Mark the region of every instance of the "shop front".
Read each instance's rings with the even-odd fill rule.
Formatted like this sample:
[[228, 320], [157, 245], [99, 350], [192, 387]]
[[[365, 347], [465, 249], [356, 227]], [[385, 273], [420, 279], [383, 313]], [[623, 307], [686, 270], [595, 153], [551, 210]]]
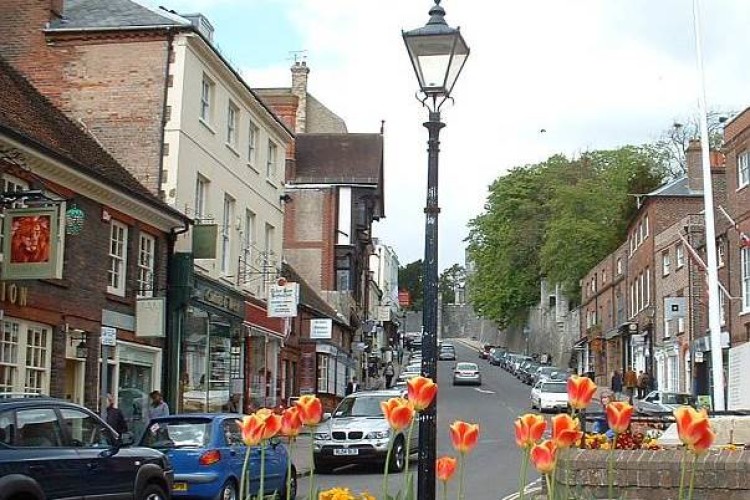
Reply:
[[199, 275], [195, 275], [192, 293], [183, 321], [179, 349], [179, 392], [177, 400], [177, 412], [220, 412], [229, 403], [231, 395], [239, 399], [238, 404], [242, 404], [245, 375], [243, 366], [244, 350], [243, 333], [244, 297], [229, 287]]
[[269, 318], [265, 303], [246, 301], [245, 306], [246, 355], [245, 368], [247, 374], [245, 391], [247, 395], [247, 410], [252, 411], [261, 407], [274, 407], [283, 403], [284, 371], [281, 362], [281, 353], [289, 322], [279, 318]]

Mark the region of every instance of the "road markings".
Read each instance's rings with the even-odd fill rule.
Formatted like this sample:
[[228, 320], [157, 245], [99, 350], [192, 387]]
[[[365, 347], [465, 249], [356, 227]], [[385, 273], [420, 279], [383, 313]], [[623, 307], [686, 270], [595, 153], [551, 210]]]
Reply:
[[485, 394], [495, 394], [495, 392], [490, 390], [486, 390], [481, 388], [475, 388], [474, 387], [475, 391]]

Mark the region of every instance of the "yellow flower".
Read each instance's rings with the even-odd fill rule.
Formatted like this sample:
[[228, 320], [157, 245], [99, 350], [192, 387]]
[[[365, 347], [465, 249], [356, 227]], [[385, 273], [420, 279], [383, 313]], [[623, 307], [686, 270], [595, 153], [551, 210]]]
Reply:
[[358, 497], [347, 488], [336, 487], [319, 493], [319, 500], [376, 500], [375, 497], [366, 492], [362, 492]]
[[363, 492], [361, 495], [361, 500], [376, 500], [376, 498], [372, 495], [367, 492]]

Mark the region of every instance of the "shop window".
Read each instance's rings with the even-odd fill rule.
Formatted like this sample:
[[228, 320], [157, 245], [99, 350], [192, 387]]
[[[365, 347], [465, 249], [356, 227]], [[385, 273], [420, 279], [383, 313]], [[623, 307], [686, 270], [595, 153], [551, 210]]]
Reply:
[[125, 287], [127, 263], [127, 249], [128, 227], [118, 221], [112, 220], [110, 224], [110, 237], [109, 260], [108, 283], [107, 292], [121, 296], [125, 296]]
[[2, 322], [2, 330], [0, 334], [0, 393], [20, 393], [49, 394], [49, 388], [51, 336], [49, 327], [7, 319]]
[[154, 237], [141, 232], [139, 240], [138, 277], [138, 297], [152, 297], [154, 290], [154, 272], [155, 250], [156, 241]]

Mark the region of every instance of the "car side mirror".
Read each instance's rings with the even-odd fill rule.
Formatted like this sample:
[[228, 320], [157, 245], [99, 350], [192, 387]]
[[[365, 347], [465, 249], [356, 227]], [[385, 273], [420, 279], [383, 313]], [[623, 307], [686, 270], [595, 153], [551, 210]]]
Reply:
[[332, 418], [332, 414], [329, 412], [325, 412], [323, 415], [322, 420], [325, 421], [326, 421]]
[[119, 436], [118, 443], [119, 446], [128, 446], [133, 445], [134, 441], [134, 437], [132, 433], [130, 432], [124, 432]]

